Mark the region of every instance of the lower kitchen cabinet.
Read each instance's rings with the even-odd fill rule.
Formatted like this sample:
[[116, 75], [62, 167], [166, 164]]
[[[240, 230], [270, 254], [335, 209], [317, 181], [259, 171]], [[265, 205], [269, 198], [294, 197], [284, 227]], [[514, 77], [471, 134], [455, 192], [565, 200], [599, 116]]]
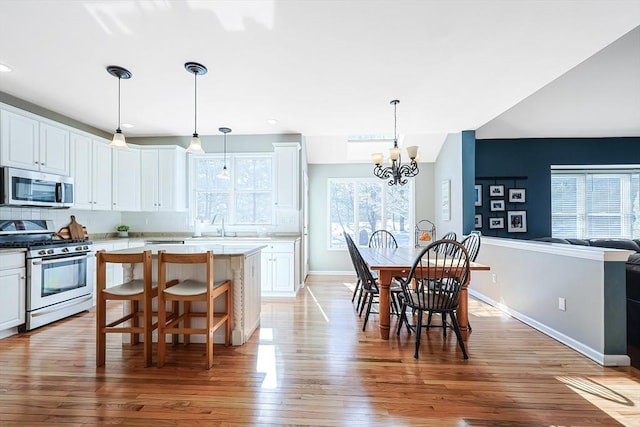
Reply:
[[267, 247], [262, 249], [261, 268], [262, 266], [261, 285], [263, 296], [274, 296], [295, 297], [299, 287], [299, 264], [297, 261], [299, 258], [299, 240], [285, 242], [269, 243]]
[[[108, 288], [123, 283], [124, 273], [123, 268], [121, 264], [107, 264], [106, 269], [106, 287]], [[128, 248], [128, 240], [121, 241], [94, 242], [94, 249], [96, 253], [100, 250], [110, 251]], [[97, 274], [95, 271], [94, 276]], [[95, 301], [95, 294], [94, 299]]]
[[0, 295], [3, 295], [0, 299], [0, 339], [17, 333], [17, 326], [21, 325], [25, 323], [26, 306], [26, 280], [25, 257], [24, 252], [11, 252], [0, 254]]

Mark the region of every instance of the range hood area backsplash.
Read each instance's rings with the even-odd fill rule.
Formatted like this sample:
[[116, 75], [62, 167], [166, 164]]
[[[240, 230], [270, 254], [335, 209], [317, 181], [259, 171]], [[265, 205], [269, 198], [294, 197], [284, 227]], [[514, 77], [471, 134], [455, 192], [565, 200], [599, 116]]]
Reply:
[[115, 228], [122, 223], [130, 226], [130, 232], [191, 232], [191, 227], [189, 226], [187, 213], [151, 213], [103, 211], [93, 211], [69, 209], [52, 209], [0, 206], [0, 220], [23, 219], [52, 220], [57, 230], [69, 224], [71, 215], [75, 215], [77, 222], [87, 227], [89, 234], [102, 234], [115, 233]]

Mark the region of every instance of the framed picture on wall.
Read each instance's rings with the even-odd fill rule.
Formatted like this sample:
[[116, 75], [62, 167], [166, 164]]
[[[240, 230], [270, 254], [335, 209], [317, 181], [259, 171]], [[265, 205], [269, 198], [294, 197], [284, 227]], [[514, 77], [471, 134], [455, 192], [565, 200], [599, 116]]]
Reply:
[[520, 211], [508, 211], [507, 214], [508, 227], [507, 230], [509, 232], [527, 232], [527, 224], [526, 211], [522, 210]]
[[492, 185], [489, 187], [489, 191], [490, 197], [503, 197], [504, 195], [504, 185]]
[[450, 194], [450, 180], [442, 180], [441, 186], [442, 200], [442, 219], [448, 221], [451, 219], [450, 208], [450, 201], [451, 203]]
[[489, 219], [489, 228], [492, 229], [504, 229], [504, 218], [500, 217], [492, 217], [490, 218]]
[[522, 188], [511, 188], [513, 189], [509, 189], [509, 193], [508, 200], [511, 203], [525, 203], [526, 201], [526, 190]]
[[482, 228], [482, 214], [476, 214], [475, 217], [475, 228], [478, 229]]
[[475, 191], [475, 201], [474, 206], [478, 207], [481, 206], [482, 206], [482, 185], [475, 185], [474, 189]]
[[505, 201], [503, 200], [491, 200], [490, 203], [490, 210], [493, 211], [504, 211], [505, 209]]

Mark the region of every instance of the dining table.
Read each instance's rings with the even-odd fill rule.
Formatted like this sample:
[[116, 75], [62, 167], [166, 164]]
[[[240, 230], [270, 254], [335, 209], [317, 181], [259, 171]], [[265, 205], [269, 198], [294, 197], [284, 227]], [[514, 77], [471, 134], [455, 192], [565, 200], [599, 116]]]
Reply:
[[[377, 272], [380, 292], [379, 299], [379, 327], [380, 337], [385, 340], [389, 340], [390, 322], [390, 286], [394, 277], [407, 277], [416, 259], [424, 249], [423, 247], [378, 248], [359, 247], [359, 251], [370, 270]], [[470, 330], [468, 315], [468, 287], [471, 274], [469, 274], [461, 289], [459, 303], [456, 315], [461, 330]], [[489, 271], [491, 266], [475, 262], [469, 262], [470, 271]]]

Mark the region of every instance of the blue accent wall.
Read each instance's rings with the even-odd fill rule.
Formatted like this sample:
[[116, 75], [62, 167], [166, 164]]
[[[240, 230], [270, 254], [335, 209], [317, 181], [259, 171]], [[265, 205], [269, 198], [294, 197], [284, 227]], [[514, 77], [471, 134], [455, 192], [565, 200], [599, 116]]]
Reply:
[[462, 177], [463, 199], [463, 232], [465, 235], [474, 230], [474, 217], [475, 213], [474, 206], [474, 196], [475, 166], [475, 131], [462, 131], [461, 135], [462, 151]]
[[[640, 136], [628, 138], [568, 138], [492, 139], [476, 140], [475, 157], [475, 168], [476, 184], [483, 184], [483, 203], [481, 207], [475, 207], [476, 213], [482, 215], [482, 235], [524, 239], [551, 236], [550, 165], [609, 165], [640, 164]], [[507, 233], [507, 211], [511, 210], [525, 210], [527, 215], [527, 233]], [[526, 188], [526, 203], [508, 203], [508, 188]], [[493, 184], [505, 185], [505, 197], [489, 198], [488, 187]], [[492, 199], [505, 199], [505, 212], [491, 212], [488, 201]], [[489, 229], [487, 220], [491, 217], [504, 217], [504, 229]], [[505, 177], [526, 177], [522, 180], [504, 179], [477, 180], [480, 177]]]

